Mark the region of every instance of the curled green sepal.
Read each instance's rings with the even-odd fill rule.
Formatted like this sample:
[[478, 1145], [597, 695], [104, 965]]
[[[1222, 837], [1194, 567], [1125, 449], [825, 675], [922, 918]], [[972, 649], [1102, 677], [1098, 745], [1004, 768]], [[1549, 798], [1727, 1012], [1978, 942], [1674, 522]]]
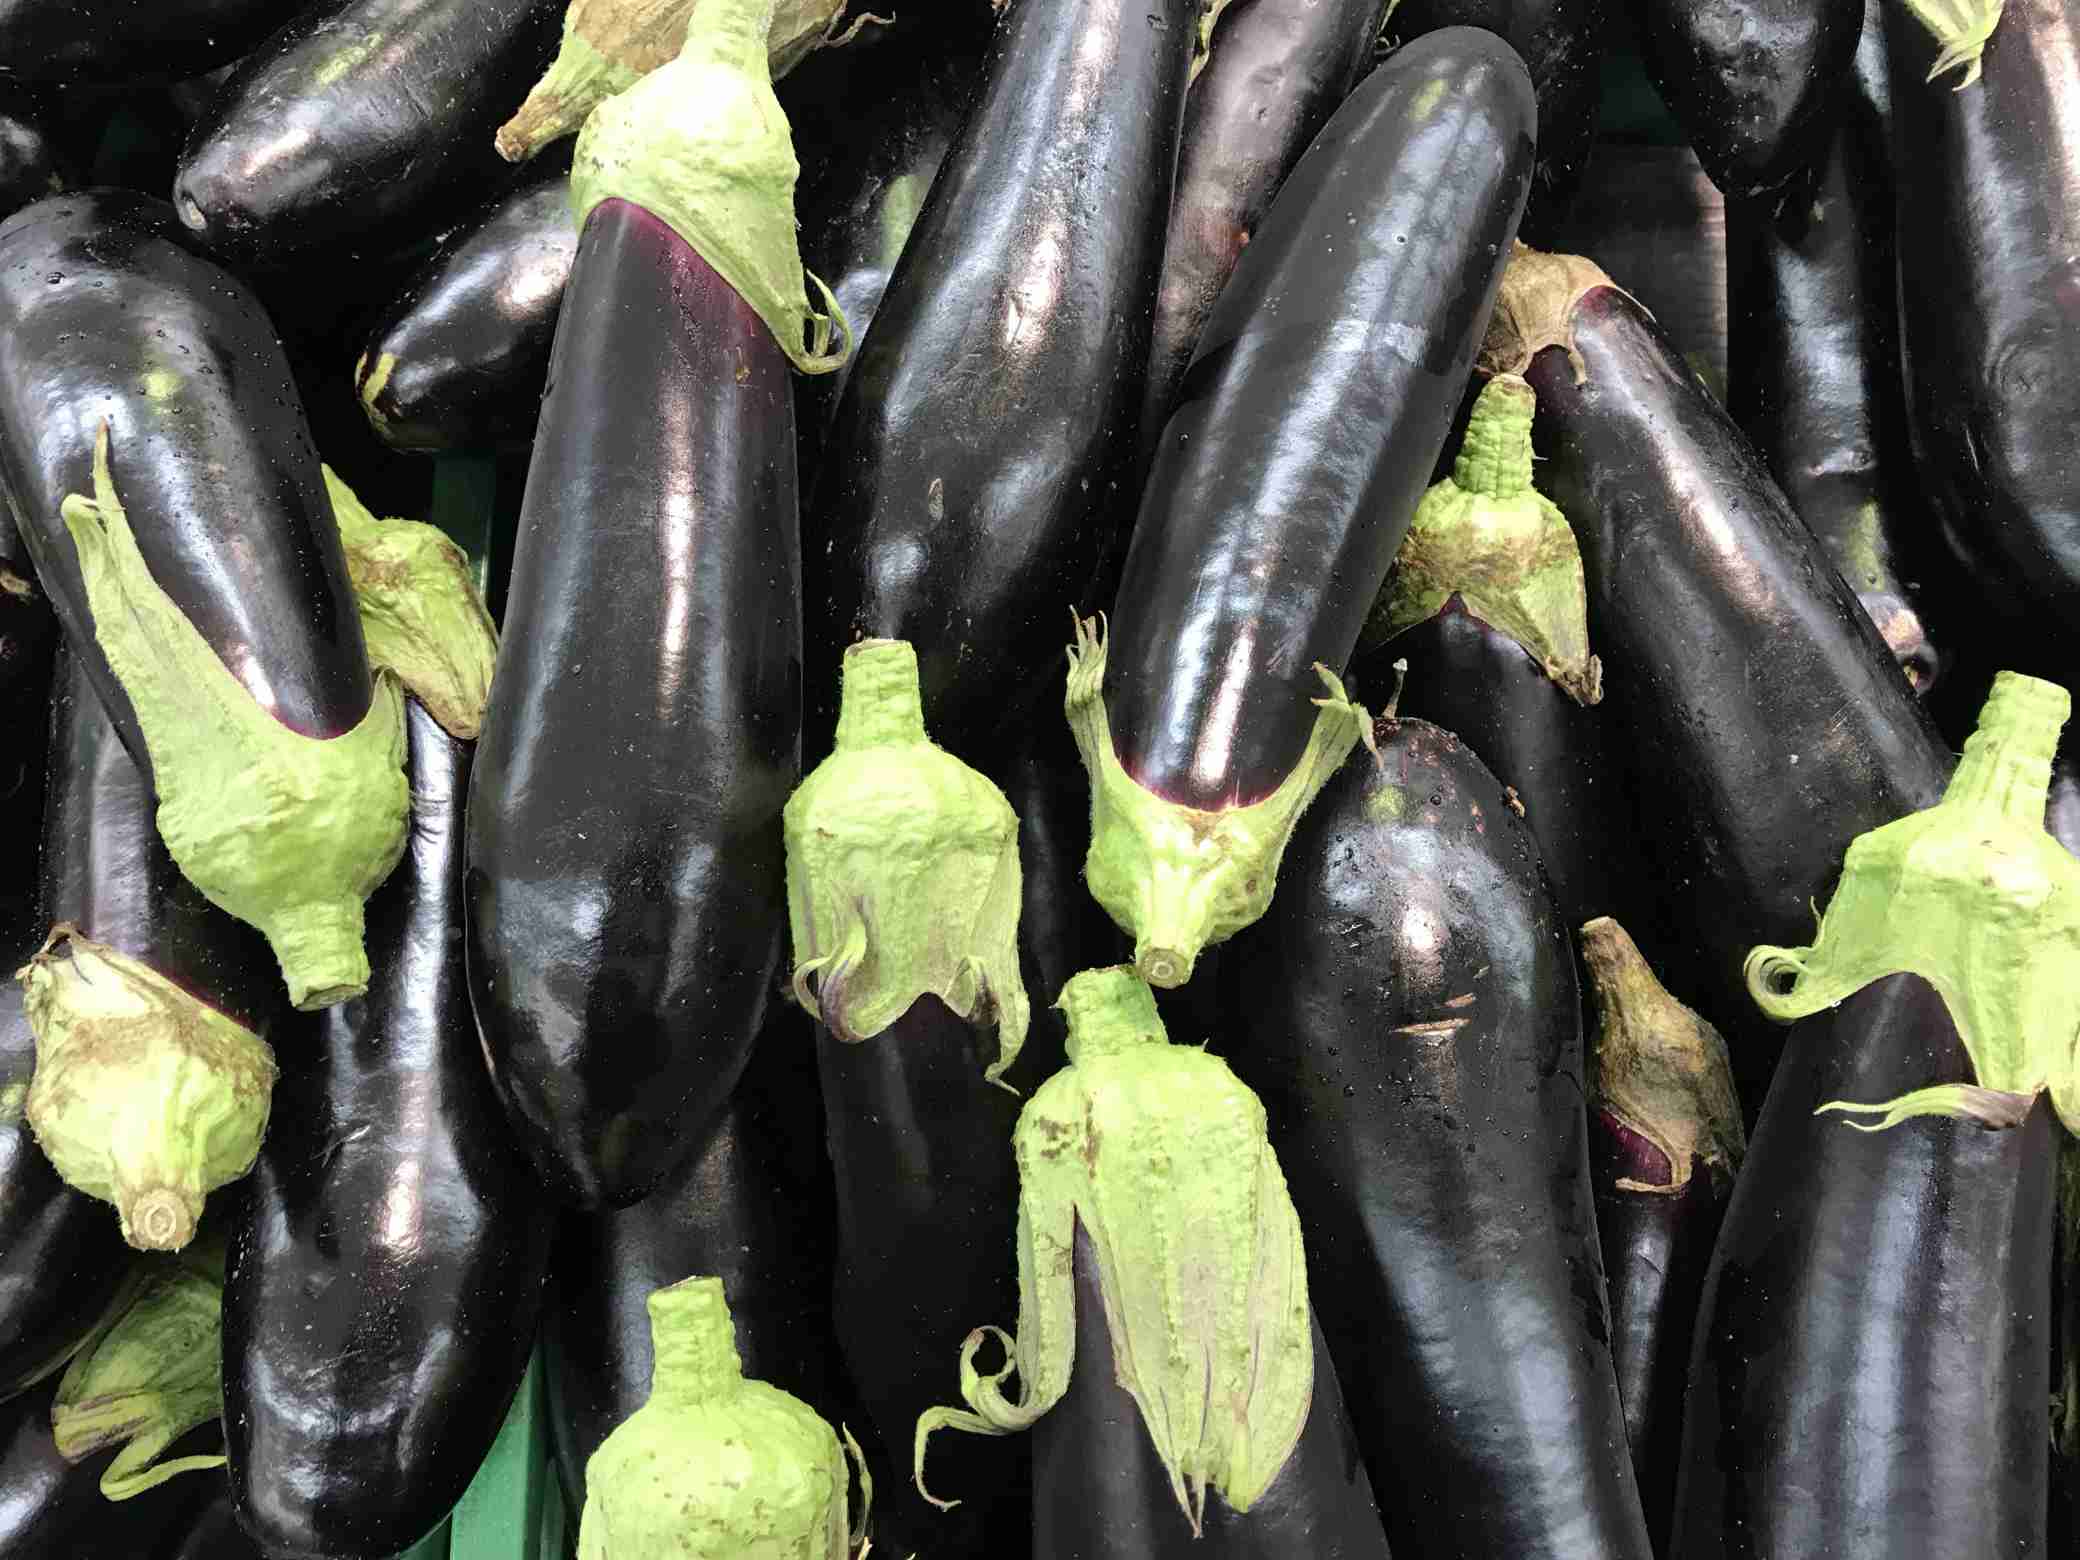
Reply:
[[1880, 1128], [1913, 1115], [1946, 1113], [1990, 1123], [1988, 1093], [2030, 1099], [2048, 1089], [2067, 1130], [2080, 1132], [2080, 863], [2043, 829], [2051, 761], [2072, 701], [2063, 687], [2002, 671], [1940, 802], [1854, 839], [1813, 944], [1802, 948], [1756, 947], [1744, 962], [1748, 989], [1766, 1014], [1787, 1022], [1831, 1007], [1878, 979], [1903, 972], [1921, 976], [1939, 993], [1973, 1063], [1977, 1085], [1937, 1085], [1876, 1107], [1853, 1104], [1852, 1111], [1884, 1113]]
[[1532, 485], [1532, 427], [1537, 395], [1523, 378], [1499, 373], [1485, 384], [1473, 408], [1452, 475], [1431, 487], [1420, 502], [1392, 574], [1365, 628], [1364, 643], [1378, 645], [1434, 616], [1456, 594], [1469, 612], [1518, 643], [1558, 686], [1584, 706], [1601, 699], [1601, 662], [1589, 651], [1585, 577], [1579, 549], [1564, 514]]
[[372, 668], [391, 671], [447, 732], [460, 740], [474, 740], [481, 730], [497, 653], [497, 631], [474, 581], [466, 554], [438, 526], [402, 519], [378, 520], [329, 466], [322, 468], [338, 525]]
[[[612, 1431], [586, 1464], [587, 1495], [578, 1539], [579, 1560], [838, 1560], [864, 1557], [873, 1487], [850, 1431], [841, 1438], [809, 1406], [773, 1385], [744, 1378], [720, 1278], [691, 1278], [652, 1293], [648, 1301], [655, 1357], [650, 1395], [642, 1407]], [[859, 1470], [863, 1497], [856, 1542], [847, 1528], [847, 1454]]]
[[365, 991], [369, 969], [363, 943], [363, 903], [394, 867], [405, 845], [409, 805], [401, 697], [393, 677], [378, 674], [369, 712], [353, 730], [332, 739], [310, 738], [288, 728], [251, 696], [153, 578], [138, 548], [110, 475], [108, 426], [104, 422], [95, 441], [95, 497], [68, 496], [61, 512], [78, 553], [97, 640], [134, 707], [148, 750], [158, 797], [157, 826], [173, 860], [210, 902], [265, 933], [280, 963], [292, 1001], [300, 1010], [327, 1007]]
[[254, 1163], [268, 1123], [276, 1066], [266, 1040], [145, 965], [60, 923], [39, 952], [17, 974], [38, 1052], [25, 1112], [43, 1152], [67, 1185], [116, 1207], [125, 1241], [141, 1250], [177, 1250], [191, 1241], [208, 1193], [243, 1176]]
[[1962, 90], [1978, 81], [1981, 75], [1983, 53], [2003, 14], [2004, 0], [1905, 0], [1907, 8], [1939, 45], [1938, 55], [1924, 80], [1933, 82], [1950, 70], [1963, 68], [1964, 74], [1953, 90]]
[[927, 739], [915, 652], [905, 640], [866, 640], [849, 646], [842, 661], [839, 721], [833, 751], [803, 781], [787, 802], [783, 817], [795, 998], [838, 1039], [857, 1042], [877, 1035], [927, 993], [966, 1020], [997, 1023], [998, 1056], [985, 1075], [995, 1082], [1016, 1058], [1029, 1024], [1029, 1007], [1016, 951], [1022, 887], [1017, 816], [997, 785]]
[[[936, 1408], [920, 1418], [912, 1451], [919, 1494], [943, 1507], [955, 1504], [930, 1494], [923, 1477], [927, 1440], [941, 1428], [1003, 1435], [1027, 1428], [1059, 1402], [1069, 1383], [1075, 1352], [1075, 1236], [1080, 1227], [1094, 1252], [1117, 1382], [1135, 1401], [1180, 1506], [1198, 1533], [1209, 1486], [1237, 1512], [1247, 1512], [1297, 1446], [1312, 1400], [1314, 1366], [1306, 1268], [1299, 1223], [1268, 1136], [1263, 1105], [1222, 1060], [1201, 1048], [1169, 1043], [1149, 989], [1128, 965], [1072, 977], [1057, 1004], [1067, 1014], [1069, 1064], [1039, 1088], [1022, 1112], [1013, 1139], [1020, 1176], [1018, 1243], [1020, 1305], [1016, 1340], [988, 1327], [971, 1334], [960, 1351], [961, 1392], [970, 1412]], [[975, 1369], [975, 1353], [989, 1337], [1003, 1343], [1010, 1359], [994, 1374]], [[1012, 1401], [1000, 1384], [1015, 1368], [1023, 1395]]]
[[69, 1363], [51, 1408], [53, 1437], [60, 1455], [75, 1463], [114, 1444], [123, 1447], [101, 1476], [100, 1492], [110, 1500], [125, 1500], [182, 1473], [224, 1466], [224, 1455], [197, 1455], [157, 1461], [164, 1451], [191, 1430], [222, 1413], [220, 1336], [224, 1267], [222, 1243], [209, 1240], [175, 1257], [146, 1258], [147, 1272], [130, 1307]]
[[[774, 93], [766, 49], [777, 0], [704, 0], [692, 15], [677, 57], [595, 108], [579, 134], [571, 175], [571, 200], [580, 225], [599, 201], [616, 196], [644, 208], [671, 227], [756, 311], [797, 368], [807, 373], [830, 373], [844, 362], [852, 346], [851, 328], [827, 285], [803, 268], [796, 235], [794, 192], [799, 169], [787, 119]], [[821, 295], [826, 314], [812, 308], [803, 285], [805, 274]]]
[[1207, 811], [1163, 799], [1131, 780], [1115, 755], [1102, 693], [1106, 654], [1103, 617], [1075, 620], [1075, 642], [1071, 647], [1064, 707], [1091, 783], [1091, 837], [1084, 870], [1088, 889], [1119, 927], [1135, 939], [1135, 968], [1152, 985], [1171, 989], [1188, 981], [1200, 952], [1258, 920], [1269, 906], [1280, 860], [1301, 815], [1370, 725], [1365, 710], [1347, 697], [1339, 679], [1321, 663], [1314, 667], [1329, 692], [1313, 701], [1319, 711], [1306, 748], [1291, 774], [1268, 797], [1246, 806]]

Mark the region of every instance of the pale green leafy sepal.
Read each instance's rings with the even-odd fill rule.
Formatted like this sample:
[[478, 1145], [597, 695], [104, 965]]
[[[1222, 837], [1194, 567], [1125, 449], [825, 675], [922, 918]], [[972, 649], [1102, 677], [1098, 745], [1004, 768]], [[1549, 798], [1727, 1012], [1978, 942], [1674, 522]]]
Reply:
[[1931, 83], [1951, 70], [1963, 68], [1964, 74], [1953, 90], [1960, 91], [1980, 80], [1984, 51], [2003, 14], [2004, 0], [1904, 0], [1908, 9], [1939, 45], [1939, 53], [1925, 79]]
[[2038, 1097], [1964, 1084], [1950, 1084], [1915, 1090], [1887, 1104], [1857, 1104], [1837, 1101], [1820, 1106], [1814, 1114], [1837, 1113], [1881, 1116], [1876, 1122], [1847, 1121], [1843, 1124], [1868, 1132], [1881, 1131], [1914, 1117], [1931, 1116], [1973, 1120], [1988, 1128], [2007, 1129], [2021, 1125], [2028, 1117]]

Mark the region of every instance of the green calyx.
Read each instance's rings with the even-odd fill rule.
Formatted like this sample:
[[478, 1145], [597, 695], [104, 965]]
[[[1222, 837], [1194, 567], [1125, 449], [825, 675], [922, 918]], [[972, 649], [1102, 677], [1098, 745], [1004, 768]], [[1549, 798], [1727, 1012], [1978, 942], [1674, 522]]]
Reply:
[[1591, 1103], [1658, 1147], [1671, 1164], [1672, 1181], [1664, 1187], [1621, 1178], [1620, 1188], [1675, 1195], [1691, 1181], [1693, 1161], [1702, 1160], [1715, 1175], [1730, 1181], [1745, 1152], [1744, 1126], [1726, 1044], [1715, 1028], [1665, 990], [1627, 932], [1612, 918], [1601, 916], [1580, 928], [1580, 948], [1596, 994], [1601, 1024], [1588, 1058], [1588, 1096]]
[[810, 274], [828, 313], [815, 312], [805, 293], [794, 211], [794, 191], [799, 170], [787, 119], [774, 93], [766, 49], [777, 0], [703, 0], [692, 13], [677, 57], [595, 108], [579, 134], [571, 175], [572, 206], [580, 224], [599, 201], [616, 196], [642, 207], [673, 228], [759, 315], [797, 368], [810, 374], [834, 371], [852, 348], [851, 330], [827, 285]]
[[2080, 1067], [2075, 1014], [2080, 1012], [2080, 864], [2043, 829], [2052, 757], [2071, 702], [2066, 690], [2047, 682], [2002, 671], [1940, 803], [1854, 839], [1812, 945], [1800, 948], [1756, 947], [1744, 963], [1749, 992], [1767, 1015], [1788, 1022], [1834, 1005], [1875, 981], [1900, 972], [1921, 976], [1939, 993], [1972, 1061], [1978, 1084], [1932, 1086], [1883, 1104], [1835, 1102], [1821, 1108], [1881, 1116], [1870, 1131], [1919, 1115], [1951, 1115], [2007, 1127], [2025, 1118], [2034, 1096], [2048, 1089], [2067, 1130], [2080, 1132]]
[[1215, 810], [1194, 808], [1157, 797], [1129, 777], [1115, 754], [1102, 695], [1106, 652], [1103, 619], [1078, 619], [1070, 655], [1064, 707], [1092, 786], [1091, 839], [1084, 872], [1090, 892], [1120, 927], [1135, 939], [1135, 965], [1142, 979], [1168, 989], [1188, 981], [1200, 952], [1258, 920], [1269, 906], [1282, 854], [1302, 813], [1370, 726], [1365, 710], [1346, 696], [1339, 678], [1318, 662], [1314, 668], [1329, 692], [1314, 701], [1319, 713], [1299, 763], [1271, 795], [1247, 806]]
[[361, 617], [371, 667], [392, 672], [448, 733], [460, 740], [474, 740], [481, 730], [497, 653], [497, 631], [473, 579], [467, 555], [437, 526], [401, 519], [378, 521], [329, 466], [323, 468]]
[[[843, 1440], [809, 1406], [776, 1387], [743, 1377], [721, 1279], [693, 1278], [651, 1293], [649, 1307], [656, 1364], [648, 1401], [609, 1435], [586, 1465], [587, 1499], [580, 1522], [579, 1560], [837, 1560], [864, 1548], [872, 1485], [849, 1432]], [[847, 1528], [847, 1452], [859, 1467], [863, 1495], [857, 1547]]]
[[[914, 1443], [914, 1478], [920, 1495], [946, 1508], [924, 1485], [927, 1442], [941, 1428], [999, 1436], [1028, 1428], [1062, 1399], [1076, 1355], [1075, 1235], [1081, 1227], [1095, 1254], [1117, 1381], [1131, 1396], [1196, 1535], [1210, 1486], [1237, 1512], [1247, 1512], [1293, 1453], [1312, 1402], [1314, 1366], [1306, 1268], [1298, 1220], [1267, 1134], [1263, 1105], [1221, 1060], [1201, 1048], [1169, 1044], [1149, 989], [1129, 966], [1077, 974], [1062, 991], [1071, 1063], [1043, 1084], [1022, 1111], [1013, 1140], [1021, 1180], [1018, 1237], [1020, 1305], [1016, 1340], [989, 1326], [970, 1334], [959, 1356], [963, 1410], [936, 1408], [920, 1417]], [[976, 1369], [975, 1354], [990, 1337], [1005, 1347], [1008, 1361], [993, 1374]], [[1007, 1398], [1001, 1383], [1016, 1369], [1021, 1399]]]
[[1205, 0], [1194, 38], [1194, 51], [1189, 70], [1188, 82], [1194, 82], [1209, 62], [1216, 28], [1221, 17], [1232, 0]]
[[915, 651], [903, 640], [867, 640], [849, 647], [843, 659], [839, 720], [833, 752], [802, 781], [783, 811], [795, 997], [838, 1039], [855, 1042], [875, 1037], [923, 995], [934, 994], [963, 1019], [997, 1025], [998, 1057], [985, 1076], [997, 1081], [1017, 1056], [1029, 1025], [1029, 1006], [1018, 964], [1017, 933], [1022, 900], [1017, 818], [1000, 788], [926, 737]]
[[355, 729], [332, 739], [309, 738], [288, 728], [246, 690], [151, 576], [113, 486], [107, 424], [96, 437], [95, 497], [68, 496], [61, 511], [77, 552], [98, 642], [132, 703], [146, 743], [158, 796], [157, 827], [174, 861], [211, 903], [262, 930], [273, 946], [294, 1004], [302, 1010], [329, 1006], [365, 991], [369, 971], [363, 943], [363, 903], [394, 867], [405, 845], [409, 803], [401, 697], [393, 678], [378, 674], [369, 712]]
[[61, 1380], [52, 1408], [52, 1430], [58, 1452], [72, 1463], [115, 1444], [123, 1447], [101, 1476], [100, 1492], [110, 1500], [125, 1500], [180, 1474], [224, 1466], [224, 1455], [200, 1455], [157, 1461], [163, 1452], [188, 1431], [222, 1415], [220, 1330], [225, 1258], [220, 1242], [210, 1242], [175, 1257], [150, 1257], [134, 1301], [95, 1339], [75, 1355]]
[[25, 1111], [42, 1151], [69, 1186], [116, 1207], [125, 1241], [143, 1250], [178, 1250], [193, 1237], [208, 1193], [245, 1175], [255, 1160], [268, 1123], [276, 1066], [263, 1038], [192, 996], [153, 969], [60, 923], [37, 955], [17, 974], [38, 1053]]
[[1485, 384], [1473, 408], [1452, 476], [1431, 487], [1422, 499], [1365, 634], [1366, 644], [1380, 644], [1432, 617], [1456, 594], [1469, 612], [1517, 642], [1557, 685], [1584, 706], [1601, 699], [1601, 663], [1589, 652], [1585, 577], [1577, 543], [1563, 513], [1532, 485], [1532, 427], [1537, 397], [1527, 382], [1515, 374], [1499, 374]]
[[1978, 81], [1982, 71], [1983, 53], [2003, 14], [2004, 0], [1905, 0], [1907, 8], [1939, 45], [1939, 53], [1925, 79], [1932, 83], [1951, 70], [1963, 68], [1964, 73], [1953, 90], [1962, 90]]

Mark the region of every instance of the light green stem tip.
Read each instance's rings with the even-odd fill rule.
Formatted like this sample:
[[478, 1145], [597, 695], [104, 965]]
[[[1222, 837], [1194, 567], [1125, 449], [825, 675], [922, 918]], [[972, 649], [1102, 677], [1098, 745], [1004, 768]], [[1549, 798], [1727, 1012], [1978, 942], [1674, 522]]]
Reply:
[[1165, 1045], [1169, 1040], [1150, 988], [1131, 964], [1082, 972], [1066, 982], [1055, 1005], [1066, 1016], [1068, 1060], [1073, 1064], [1102, 1055], [1115, 1054], [1138, 1045]]
[[2015, 1108], [1989, 1106], [1987, 1094], [2006, 1094], [2026, 1102], [2047, 1089], [2068, 1130], [2080, 1130], [2080, 1055], [2074, 1047], [2075, 1013], [2080, 1011], [2080, 865], [2042, 827], [2053, 754], [2072, 701], [2056, 684], [2002, 672], [1939, 804], [1868, 832], [1852, 842], [1814, 943], [1803, 948], [1756, 947], [1744, 966], [1750, 992], [1766, 1014], [1786, 1022], [1833, 1006], [1875, 981], [1899, 972], [1920, 975], [1939, 993], [1974, 1064], [1978, 1086], [1933, 1086], [1880, 1106], [1837, 1106], [1883, 1113], [1880, 1129], [1914, 1115], [1947, 1114], [1999, 1125]]
[[734, 1327], [720, 1278], [695, 1278], [653, 1291], [647, 1301], [653, 1344], [653, 1394], [690, 1402], [711, 1399], [729, 1392], [743, 1379], [735, 1341]]

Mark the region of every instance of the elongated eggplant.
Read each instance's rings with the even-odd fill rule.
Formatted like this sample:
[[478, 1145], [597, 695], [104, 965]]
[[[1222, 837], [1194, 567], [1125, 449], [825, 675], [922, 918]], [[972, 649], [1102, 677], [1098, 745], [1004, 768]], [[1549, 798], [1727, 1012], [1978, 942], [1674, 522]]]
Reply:
[[1380, 720], [1369, 748], [1338, 773], [1295, 835], [1271, 911], [1230, 949], [1223, 968], [1256, 1016], [1234, 1065], [1261, 1095], [1307, 1236], [1319, 1313], [1397, 1556], [1646, 1557], [1652, 1553], [1629, 1458], [1603, 1291], [1584, 1111], [1579, 999], [1570, 944], [1542, 878], [1535, 846], [1499, 784], [1455, 737], [1423, 721]]
[[100, 83], [171, 82], [206, 71], [238, 56], [297, 13], [306, 0], [177, 0], [173, 3], [130, 0], [7, 0], [0, 7], [0, 80]]
[[1070, 5], [1016, 4], [999, 23], [983, 82], [898, 263], [836, 410], [804, 524], [810, 642], [812, 732], [826, 736], [835, 724], [838, 687], [829, 675], [845, 645], [865, 636], [906, 640], [917, 650], [934, 739], [974, 762], [1018, 695], [1051, 658], [1063, 611], [1089, 583], [1131, 481], [1134, 434], [1198, 8], [1187, 0], [1075, 0]]
[[1292, 821], [1357, 739], [1361, 720], [1335, 686], [1318, 713], [1307, 698], [1344, 666], [1431, 474], [1487, 317], [1530, 182], [1535, 106], [1523, 62], [1493, 34], [1450, 27], [1409, 45], [1350, 96], [1287, 179], [1208, 321], [1152, 470], [1115, 602], [1110, 646], [1082, 638], [1066, 704], [1093, 786], [1093, 832], [1086, 872], [1094, 896], [1132, 937], [1143, 977], [1164, 988], [1187, 981], [1200, 951], [1262, 914]]
[[1385, 0], [1244, 0], [1221, 11], [1207, 61], [1188, 93], [1155, 312], [1139, 449], [1144, 461], [1151, 455], [1167, 422], [1206, 319], [1291, 168], [1370, 64]]
[[2080, 441], [2080, 389], [2062, 367], [2080, 353], [2080, 168], [2065, 150], [2080, 133], [2080, 37], [2058, 0], [2018, 0], [2004, 8], [1962, 6], [1951, 19], [1979, 19], [1960, 36], [1933, 36], [1920, 18], [1941, 8], [1893, 16], [1887, 30], [1892, 68], [1895, 159], [1898, 233], [1913, 236], [1899, 247], [1900, 339], [1916, 459], [1947, 550], [1976, 588], [1956, 614], [1976, 628], [1988, 615], [1999, 624], [2005, 665], [2042, 664], [2059, 676], [2070, 663], [2080, 586]]
[[[127, 1501], [109, 1501], [98, 1488], [101, 1475], [115, 1454], [113, 1448], [72, 1464], [59, 1454], [51, 1430], [52, 1390], [40, 1387], [0, 1406], [0, 1560], [130, 1560], [152, 1553], [156, 1544], [183, 1520], [199, 1494], [201, 1479], [177, 1478]], [[209, 1426], [178, 1444], [181, 1452], [201, 1450], [220, 1436]]]
[[1523, 373], [1538, 393], [1539, 481], [1568, 517], [1582, 548], [1589, 592], [1590, 633], [1602, 660], [1614, 738], [1630, 756], [1641, 857], [1657, 870], [1668, 914], [1632, 926], [1659, 977], [1728, 1036], [1746, 1109], [1758, 1109], [1783, 1036], [1757, 1019], [1738, 973], [1748, 947], [1801, 932], [1832, 882], [1849, 839], [1936, 799], [1951, 759], [1883, 641], [1746, 441], [1645, 312], [1589, 262], [1522, 250], [1512, 262], [1484, 366]]
[[176, 863], [212, 902], [267, 932], [299, 1007], [341, 1001], [366, 984], [360, 906], [401, 850], [406, 802], [399, 697], [389, 683], [372, 681], [338, 536], [302, 409], [273, 329], [251, 294], [228, 273], [190, 252], [168, 206], [128, 192], [103, 191], [43, 200], [0, 225], [0, 481], [71, 646], [160, 800], [157, 824]]
[[243, 259], [272, 261], [420, 221], [459, 190], [486, 191], [504, 166], [491, 147], [492, 131], [553, 56], [561, 7], [552, 0], [321, 0], [240, 63], [188, 139], [172, 192], [181, 220], [210, 247]]
[[480, 450], [525, 445], [535, 430], [556, 320], [578, 241], [569, 202], [568, 155], [550, 155], [531, 165], [521, 185], [490, 202], [438, 249], [404, 292], [376, 319], [354, 371], [356, 391], [371, 427], [394, 448], [429, 451]]
[[226, 1414], [234, 1491], [243, 1525], [281, 1560], [394, 1556], [439, 1523], [461, 1495], [497, 1434], [529, 1358], [552, 1221], [507, 1134], [474, 1031], [463, 961], [463, 810], [470, 754], [415, 700], [407, 708], [414, 821], [409, 856], [370, 904], [377, 976], [364, 1000], [314, 1016], [286, 1043], [275, 1117], [235, 1233], [227, 1275], [224, 1315]]
[[171, 1541], [154, 1551], [155, 1560], [266, 1560], [253, 1540], [237, 1523], [235, 1503], [228, 1482], [219, 1481], [219, 1485], [194, 1512], [184, 1528], [171, 1535]]

